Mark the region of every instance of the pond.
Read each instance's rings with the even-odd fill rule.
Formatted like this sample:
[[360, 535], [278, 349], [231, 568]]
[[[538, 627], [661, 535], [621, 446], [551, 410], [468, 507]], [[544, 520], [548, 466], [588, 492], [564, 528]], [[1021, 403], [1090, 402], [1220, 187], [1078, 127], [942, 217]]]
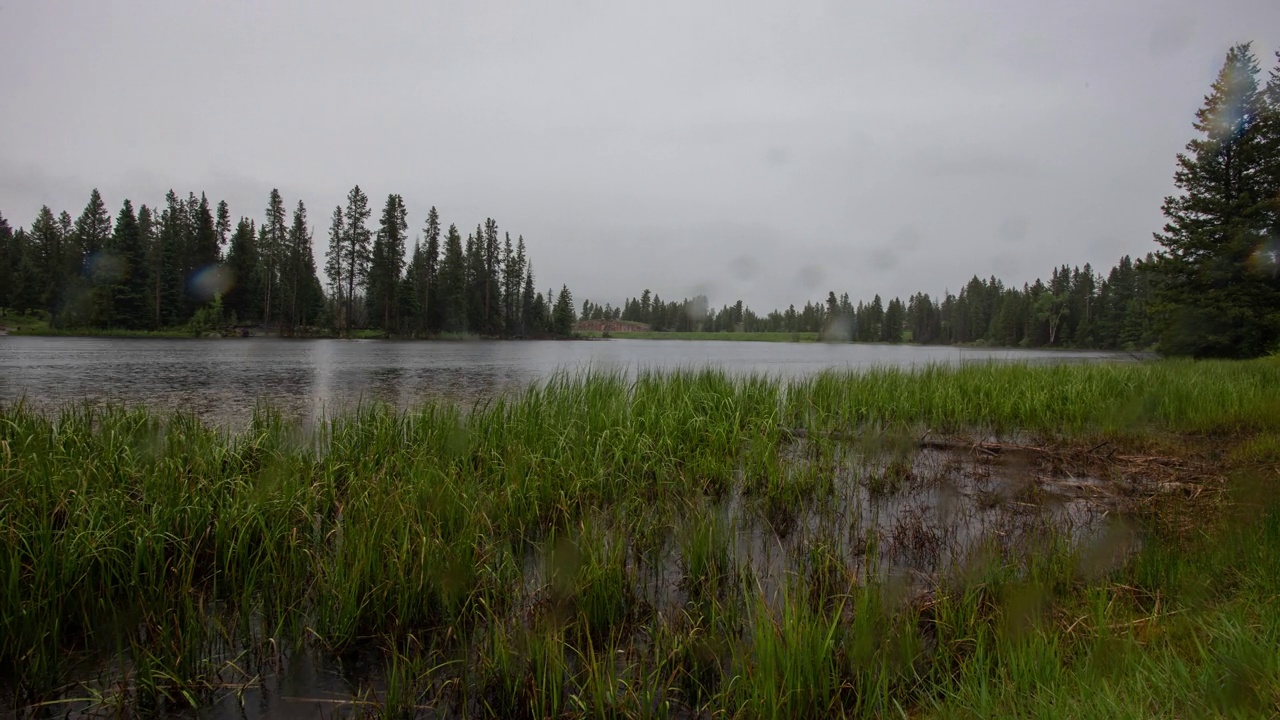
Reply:
[[264, 402], [293, 415], [314, 418], [372, 400], [408, 407], [427, 399], [445, 399], [471, 404], [546, 378], [557, 371], [665, 369], [713, 366], [740, 373], [760, 373], [789, 378], [834, 369], [991, 361], [1030, 362], [1073, 362], [1131, 358], [1117, 353], [897, 345], [655, 340], [417, 342], [413, 341], [312, 339], [142, 339], [35, 337], [0, 336], [0, 403], [24, 398], [37, 408], [50, 409], [77, 402], [138, 404], [193, 412], [207, 421], [239, 427], [247, 421], [257, 403]]

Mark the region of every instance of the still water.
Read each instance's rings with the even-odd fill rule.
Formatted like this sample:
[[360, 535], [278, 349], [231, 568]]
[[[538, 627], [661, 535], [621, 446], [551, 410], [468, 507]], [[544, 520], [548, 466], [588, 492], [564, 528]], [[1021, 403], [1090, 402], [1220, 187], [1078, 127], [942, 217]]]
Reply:
[[266, 402], [289, 413], [314, 418], [371, 399], [406, 407], [431, 397], [469, 403], [520, 388], [560, 370], [608, 369], [625, 371], [716, 366], [732, 372], [755, 372], [790, 378], [824, 370], [980, 361], [1067, 362], [1129, 357], [1106, 353], [906, 346], [901, 345], [790, 343], [660, 340], [422, 342], [372, 340], [44, 338], [0, 336], [0, 403], [22, 399], [42, 410], [80, 402], [137, 404], [193, 412], [210, 422], [240, 425], [248, 420], [256, 403]]

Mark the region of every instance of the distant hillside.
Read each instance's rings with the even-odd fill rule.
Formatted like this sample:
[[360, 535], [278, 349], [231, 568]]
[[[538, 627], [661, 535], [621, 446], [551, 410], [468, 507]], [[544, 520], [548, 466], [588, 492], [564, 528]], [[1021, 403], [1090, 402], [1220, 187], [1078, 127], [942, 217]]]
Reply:
[[574, 332], [595, 332], [622, 333], [648, 332], [651, 328], [646, 323], [630, 321], [610, 320], [583, 320], [574, 325]]

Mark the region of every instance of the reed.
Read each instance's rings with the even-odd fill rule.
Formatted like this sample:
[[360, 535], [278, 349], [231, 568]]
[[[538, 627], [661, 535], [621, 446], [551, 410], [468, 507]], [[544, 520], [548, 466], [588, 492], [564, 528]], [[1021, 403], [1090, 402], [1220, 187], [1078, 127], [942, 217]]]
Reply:
[[[717, 371], [560, 374], [525, 391], [467, 408], [434, 402], [406, 411], [371, 404], [310, 429], [264, 407], [238, 432], [144, 409], [72, 407], [48, 416], [19, 403], [0, 407], [0, 691], [19, 716], [60, 709], [197, 707], [261, 682], [304, 652], [330, 656], [367, 651], [382, 660], [354, 706], [392, 717], [448, 711], [475, 716], [663, 717], [693, 713], [745, 716], [1240, 714], [1268, 715], [1280, 709], [1280, 587], [1279, 572], [1280, 362], [1175, 362], [1044, 366], [988, 364], [825, 374], [793, 382]], [[980, 542], [966, 547], [923, 503], [941, 482], [917, 468], [918, 440], [927, 433], [1060, 444], [1040, 474], [1069, 462], [1073, 451], [1105, 470], [1126, 453], [1169, 447], [1225, 470], [1226, 480], [1204, 493], [1152, 493], [1127, 503], [1121, 515], [1141, 549], [1099, 553], [1040, 506], [1046, 491], [981, 506]], [[1135, 492], [1145, 486], [1119, 470], [1106, 478]], [[1105, 442], [1124, 451], [1106, 458], [1087, 452]], [[1026, 542], [1016, 548], [998, 538], [1013, 527]], [[1205, 471], [1190, 471], [1174, 486], [1190, 488]]]

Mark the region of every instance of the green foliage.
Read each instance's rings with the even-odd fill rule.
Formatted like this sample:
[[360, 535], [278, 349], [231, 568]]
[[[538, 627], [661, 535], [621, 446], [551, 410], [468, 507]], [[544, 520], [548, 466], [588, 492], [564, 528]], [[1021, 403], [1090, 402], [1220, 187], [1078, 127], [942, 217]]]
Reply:
[[12, 228], [6, 219], [0, 213], [0, 308], [13, 307], [17, 298], [18, 266], [21, 250], [15, 241]]
[[464, 332], [468, 329], [467, 316], [467, 301], [466, 262], [461, 237], [456, 225], [451, 224], [447, 232], [439, 279], [439, 296], [441, 327], [444, 332]]
[[230, 241], [226, 264], [232, 279], [232, 285], [226, 297], [226, 308], [242, 322], [253, 322], [262, 320], [261, 291], [262, 286], [261, 267], [259, 259], [257, 234], [254, 222], [248, 218], [240, 217]]
[[1174, 181], [1181, 194], [1166, 198], [1163, 209], [1168, 222], [1156, 239], [1165, 248], [1156, 266], [1162, 277], [1160, 297], [1166, 325], [1162, 345], [1166, 352], [1204, 357], [1254, 357], [1272, 352], [1280, 339], [1280, 282], [1277, 278], [1274, 240], [1269, 234], [1274, 230], [1280, 189], [1280, 146], [1277, 142], [1279, 106], [1258, 90], [1258, 64], [1248, 44], [1232, 47], [1203, 107], [1197, 113], [1194, 127], [1199, 134], [1179, 156]]
[[[711, 371], [664, 374], [559, 376], [524, 393], [467, 409], [436, 402], [406, 411], [368, 406], [305, 428], [265, 409], [235, 433], [140, 409], [75, 407], [47, 417], [21, 404], [0, 406], [0, 669], [11, 682], [0, 691], [19, 715], [46, 700], [59, 709], [141, 714], [174, 706], [202, 706], [293, 661], [374, 654], [376, 683], [353, 678], [355, 700], [392, 711], [510, 717], [685, 716], [783, 717], [1269, 716], [1280, 699], [1280, 577], [1273, 571], [1280, 544], [1280, 504], [1273, 481], [1280, 452], [1280, 417], [1272, 394], [1280, 364], [1260, 361], [1065, 366], [990, 365], [822, 376], [796, 385]], [[1180, 539], [1162, 523], [1172, 508], [1132, 516], [1145, 541], [1129, 562], [1112, 571], [1087, 574], [1081, 554], [1062, 537], [1023, 561], [997, 559], [939, 579], [927, 594], [855, 571], [848, 549], [812, 542], [788, 552], [772, 534], [762, 540], [788, 567], [775, 585], [745, 570], [752, 541], [705, 489], [717, 487], [736, 503], [775, 492], [794, 508], [811, 503], [825, 522], [848, 522], [816, 489], [777, 471], [794, 458], [792, 429], [876, 429], [929, 426], [1139, 434], [1136, 443], [1158, 442], [1160, 433], [1222, 433], [1227, 496]], [[657, 613], [654, 594], [674, 584], [683, 590], [674, 607]]]
[[402, 197], [392, 193], [387, 199], [372, 247], [369, 265], [367, 303], [370, 323], [388, 333], [398, 331], [397, 296], [400, 291], [408, 231], [407, 212]]
[[220, 293], [215, 295], [214, 299], [208, 304], [199, 308], [192, 317], [188, 324], [190, 332], [193, 336], [200, 337], [212, 332], [222, 331], [226, 325], [226, 317]]
[[576, 318], [571, 294], [566, 286], [562, 286], [557, 298], [552, 314], [552, 321], [551, 330], [554, 334], [565, 337], [573, 335], [573, 326]]
[[100, 309], [107, 317], [106, 326], [134, 330], [142, 329], [150, 326], [147, 297], [150, 284], [148, 276], [147, 251], [142, 233], [131, 203], [126, 199], [117, 217], [114, 232], [105, 246], [112, 260], [116, 264], [114, 281], [107, 285], [104, 303], [109, 303], [109, 307]]

